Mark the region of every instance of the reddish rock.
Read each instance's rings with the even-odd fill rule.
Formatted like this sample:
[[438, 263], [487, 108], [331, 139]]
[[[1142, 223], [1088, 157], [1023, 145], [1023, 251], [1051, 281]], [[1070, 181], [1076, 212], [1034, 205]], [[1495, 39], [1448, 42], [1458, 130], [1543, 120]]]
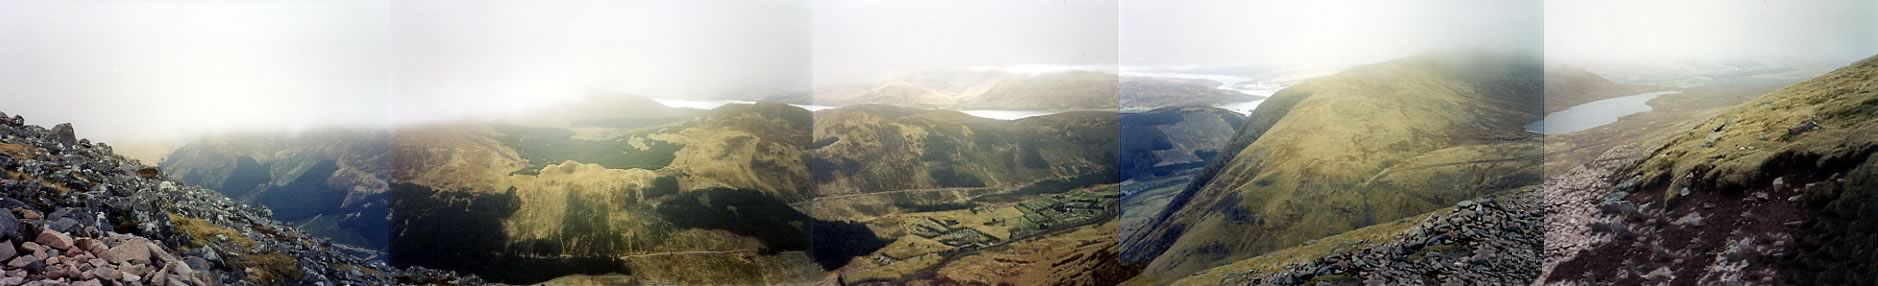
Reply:
[[150, 250], [150, 255], [157, 258], [156, 262], [169, 263], [179, 263], [181, 260], [177, 257], [164, 250], [162, 246], [152, 243], [146, 241], [146, 248]]
[[41, 262], [42, 260], [36, 257], [30, 256], [19, 256], [9, 261], [6, 265], [12, 268], [16, 269], [25, 267], [35, 262]]
[[73, 246], [74, 240], [71, 236], [60, 232], [49, 230], [42, 230], [35, 241], [43, 245], [60, 250], [68, 250]]
[[17, 255], [18, 255], [18, 251], [13, 245], [12, 241], [0, 241], [0, 261], [5, 261], [6, 259], [10, 259]]
[[100, 240], [87, 238], [80, 238], [75, 241], [75, 246], [77, 250], [81, 250], [87, 253], [94, 254], [92, 255], [100, 254], [110, 248]]
[[108, 249], [108, 250], [98, 255], [101, 258], [115, 264], [134, 263], [146, 263], [150, 261], [151, 250], [148, 247], [147, 242], [133, 240]]

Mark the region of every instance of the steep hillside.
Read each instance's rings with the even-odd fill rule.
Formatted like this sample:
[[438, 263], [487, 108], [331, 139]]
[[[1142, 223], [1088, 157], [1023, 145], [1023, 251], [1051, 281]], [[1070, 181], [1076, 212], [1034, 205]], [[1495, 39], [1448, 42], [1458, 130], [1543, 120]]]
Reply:
[[1878, 97], [1871, 96], [1878, 85], [1874, 81], [1878, 74], [1878, 59], [1866, 59], [1810, 80], [1788, 86], [1733, 108], [1673, 138], [1653, 154], [1640, 170], [1646, 185], [1667, 185], [1673, 198], [1685, 188], [1696, 190], [1737, 190], [1769, 182], [1778, 177], [1789, 175], [1766, 170], [1801, 171], [1811, 169], [1843, 168], [1856, 164], [1872, 152], [1878, 137], [1868, 133], [1878, 122]]
[[[622, 274], [653, 283], [710, 284], [761, 284], [809, 281], [822, 265], [815, 260], [846, 261], [838, 252], [812, 257], [810, 232], [822, 227], [839, 228], [841, 223], [817, 221], [789, 205], [810, 198], [806, 147], [812, 122], [808, 110], [780, 104], [760, 103], [723, 106], [684, 121], [637, 128], [541, 125], [539, 121], [466, 122], [413, 127], [394, 131], [390, 227], [391, 263], [470, 271], [499, 281], [535, 283], [571, 274]], [[834, 232], [823, 239], [842, 239], [841, 232]]]
[[985, 119], [951, 111], [922, 110], [873, 105], [824, 110], [815, 114], [815, 137], [810, 164], [818, 194], [824, 196], [922, 189], [990, 187], [1018, 187], [1044, 180], [1096, 175], [1112, 180], [1116, 170], [1117, 114], [1105, 112], [1069, 112], [1010, 121]]
[[1207, 270], [1176, 281], [1172, 285], [1381, 285], [1476, 284], [1499, 285], [1524, 285], [1534, 280], [1539, 272], [1544, 231], [1540, 206], [1544, 199], [1534, 187], [1528, 187], [1464, 201], [1454, 206], [1391, 222], [1369, 226]]
[[1540, 175], [1540, 140], [1522, 130], [1521, 125], [1541, 117], [1542, 69], [1537, 59], [1529, 56], [1455, 53], [1428, 54], [1351, 69], [1339, 74], [1282, 90], [1251, 115], [1220, 161], [1208, 167], [1153, 220], [1149, 230], [1124, 239], [1123, 261], [1151, 262], [1134, 283], [1164, 283], [1204, 269], [1368, 225], [1416, 215], [1480, 195], [1537, 183]]
[[384, 193], [388, 188], [390, 134], [382, 130], [331, 129], [311, 131], [295, 135], [254, 133], [226, 134], [199, 139], [173, 151], [161, 166], [182, 182], [212, 188], [242, 203], [265, 206], [273, 210], [273, 218], [294, 224], [306, 230], [339, 242], [379, 250], [385, 249], [387, 233], [383, 218], [388, 214]]
[[1869, 251], [1878, 245], [1873, 223], [1878, 220], [1878, 204], [1873, 190], [1878, 190], [1878, 138], [1870, 135], [1878, 131], [1878, 57], [1871, 57], [1743, 103], [1670, 138], [1666, 144], [1626, 157], [1632, 162], [1606, 176], [1585, 179], [1574, 185], [1587, 187], [1561, 190], [1548, 215], [1559, 235], [1548, 234], [1547, 245], [1575, 246], [1548, 251], [1545, 281], [1556, 283], [1670, 284], [1674, 285], [1735, 284], [1848, 285], [1866, 283], [1876, 278], [1869, 270], [1878, 264]]
[[[985, 119], [956, 112], [869, 105], [825, 110], [815, 114], [782, 103], [730, 104], [683, 121], [633, 129], [556, 126], [533, 121], [463, 122], [412, 127], [393, 131], [390, 203], [391, 263], [466, 271], [504, 282], [539, 282], [570, 275], [595, 275], [656, 283], [701, 284], [767, 284], [838, 280], [841, 273], [871, 273], [873, 281], [910, 281], [890, 269], [916, 266], [929, 271], [946, 264], [895, 263], [891, 266], [872, 265], [860, 256], [905, 252], [884, 248], [889, 242], [932, 241], [900, 228], [933, 216], [962, 220], [996, 220], [1000, 222], [979, 232], [999, 239], [1037, 239], [1037, 235], [1067, 227], [1101, 222], [1103, 210], [1112, 210], [1113, 190], [1069, 192], [1116, 181], [1117, 114], [1108, 112], [1070, 112], [1010, 121]], [[963, 253], [921, 252], [932, 258]]]
[[484, 284], [480, 279], [420, 268], [400, 269], [352, 255], [324, 240], [272, 219], [268, 208], [238, 204], [214, 191], [172, 181], [156, 169], [114, 154], [110, 145], [77, 138], [68, 123], [50, 129], [25, 125], [22, 117], [0, 115], [0, 188], [7, 190], [0, 198], [0, 258], [7, 261], [7, 284], [174, 285], [295, 285]]
[[1245, 117], [1227, 110], [1207, 107], [1176, 107], [1156, 109], [1140, 113], [1122, 113], [1119, 132], [1122, 136], [1121, 153], [1122, 179], [1130, 179], [1142, 176], [1165, 176], [1177, 171], [1203, 167], [1207, 161], [1215, 158], [1232, 138], [1232, 134], [1243, 126]]
[[1589, 72], [1581, 67], [1566, 65], [1547, 65], [1545, 70], [1544, 87], [1544, 113], [1550, 113], [1560, 111], [1577, 105], [1610, 98], [1648, 91], [1648, 87], [1624, 85], [1613, 82], [1599, 75]]

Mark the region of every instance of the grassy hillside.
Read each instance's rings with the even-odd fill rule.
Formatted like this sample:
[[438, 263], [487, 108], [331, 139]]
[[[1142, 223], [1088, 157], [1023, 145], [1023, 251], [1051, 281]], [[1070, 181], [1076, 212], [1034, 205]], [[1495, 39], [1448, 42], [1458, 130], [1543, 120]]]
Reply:
[[[1868, 250], [1878, 245], [1878, 205], [1873, 198], [1878, 196], [1878, 156], [1872, 156], [1878, 149], [1878, 128], [1878, 57], [1870, 57], [1803, 82], [1790, 85], [1734, 107], [1674, 137], [1639, 165], [1636, 176], [1648, 197], [1668, 202], [1672, 212], [1698, 212], [1688, 205], [1709, 203], [1713, 198], [1741, 196], [1749, 191], [1760, 195], [1792, 189], [1801, 192], [1785, 201], [1793, 202], [1792, 209], [1765, 207], [1743, 211], [1741, 221], [1759, 217], [1804, 216], [1808, 223], [1788, 228], [1795, 241], [1796, 258], [1773, 265], [1783, 273], [1779, 278], [1793, 284], [1854, 284], [1878, 278], [1868, 271], [1878, 264]], [[1709, 214], [1718, 219], [1730, 219], [1724, 214]], [[1748, 228], [1749, 222], [1730, 224]]]
[[[851, 252], [811, 252], [811, 230], [840, 223], [816, 221], [790, 205], [810, 198], [805, 150], [812, 122], [807, 110], [781, 104], [763, 103], [729, 105], [697, 114], [684, 121], [618, 129], [563, 119], [558, 126], [530, 120], [476, 121], [412, 127], [395, 131], [392, 178], [398, 188], [392, 195], [392, 263], [467, 271], [503, 282], [534, 283], [565, 275], [623, 274], [654, 283], [707, 284], [766, 284], [810, 281], [823, 265], [817, 260], [846, 261]], [[870, 241], [869, 232], [835, 231], [816, 237], [842, 241]], [[460, 236], [464, 229], [488, 235]]]
[[1163, 213], [1155, 217], [1150, 230], [1124, 240], [1124, 260], [1140, 261], [1153, 258], [1138, 283], [1165, 283], [1194, 272], [1364, 226], [1415, 215], [1493, 191], [1532, 184], [1539, 180], [1541, 156], [1539, 140], [1520, 128], [1541, 116], [1542, 71], [1537, 59], [1529, 56], [1452, 53], [1433, 53], [1350, 69], [1343, 73], [1282, 90], [1253, 114], [1228, 148], [1231, 153], [1199, 174], [1197, 182], [1174, 198]]
[[1162, 108], [1140, 113], [1125, 113], [1121, 115], [1120, 129], [1121, 137], [1121, 175], [1125, 180], [1143, 176], [1163, 176], [1183, 170], [1203, 167], [1207, 161], [1216, 158], [1235, 132], [1244, 124], [1245, 117], [1227, 110], [1207, 107], [1181, 107], [1177, 108]]
[[1578, 191], [1605, 198], [1600, 202], [1559, 200], [1553, 206], [1579, 210], [1596, 209], [1601, 216], [1581, 216], [1552, 228], [1565, 231], [1565, 242], [1547, 241], [1575, 248], [1557, 261], [1546, 261], [1556, 267], [1545, 280], [1563, 283], [1606, 284], [1735, 284], [1752, 281], [1774, 284], [1809, 285], [1853, 285], [1875, 280], [1871, 270], [1878, 262], [1870, 252], [1878, 243], [1878, 202], [1878, 158], [1871, 155], [1878, 150], [1878, 110], [1878, 57], [1871, 57], [1805, 81], [1792, 84], [1730, 108], [1670, 136], [1665, 143], [1630, 158], [1636, 160], [1589, 184], [1571, 183], [1562, 186], [1613, 186]]
[[818, 194], [823, 196], [937, 188], [1016, 187], [1047, 179], [1074, 177], [1097, 173], [1112, 176], [1116, 170], [1117, 114], [1104, 112], [1071, 112], [1008, 121], [979, 118], [952, 111], [920, 110], [874, 105], [825, 110], [816, 114], [815, 137], [810, 164]]
[[1544, 89], [1544, 109], [1545, 113], [1557, 112], [1574, 106], [1595, 101], [1650, 91], [1650, 87], [1622, 85], [1611, 81], [1599, 75], [1590, 72], [1580, 67], [1567, 65], [1548, 65], [1545, 70]]
[[1871, 131], [1878, 127], [1878, 78], [1878, 58], [1868, 58], [1813, 79], [1785, 87], [1751, 101], [1739, 105], [1672, 138], [1643, 164], [1639, 171], [1647, 185], [1666, 185], [1671, 193], [1665, 197], [1674, 198], [1685, 188], [1695, 191], [1726, 191], [1767, 184], [1775, 178], [1817, 169], [1845, 169], [1860, 162], [1873, 151], [1878, 139]]

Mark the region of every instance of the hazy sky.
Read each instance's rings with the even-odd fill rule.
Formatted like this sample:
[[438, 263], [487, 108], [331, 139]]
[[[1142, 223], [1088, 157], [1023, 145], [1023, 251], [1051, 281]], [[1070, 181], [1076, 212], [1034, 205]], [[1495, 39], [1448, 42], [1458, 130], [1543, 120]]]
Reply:
[[386, 5], [373, 1], [66, 1], [0, 0], [0, 111], [27, 116], [28, 123], [47, 126], [73, 121], [79, 136], [101, 139], [174, 137], [234, 128], [282, 130], [324, 125], [384, 125], [387, 87]]
[[766, 95], [807, 89], [809, 81], [809, 1], [732, 1], [726, 0], [606, 1], [395, 0], [392, 23], [396, 87], [393, 99], [394, 121], [403, 122], [479, 114], [510, 112], [578, 100], [592, 94], [625, 93], [664, 98], [710, 98], [753, 94]]
[[1122, 63], [1128, 65], [1212, 65], [1233, 64], [1296, 68], [1337, 67], [1378, 62], [1435, 49], [1513, 49], [1531, 51], [1541, 47], [1542, 13], [1539, 1], [1471, 0], [1371, 1], [1186, 0], [1182, 1], [1126, 1], [1122, 3], [1119, 29]]
[[1677, 61], [1724, 61], [1750, 59], [1775, 63], [1822, 64], [1837, 65], [1878, 54], [1878, 1], [1860, 0], [1680, 0], [1676, 1], [1584, 0], [1580, 1], [1547, 1], [1545, 8], [1547, 59], [1556, 62], [1593, 64]]
[[813, 37], [815, 75], [817, 85], [876, 80], [882, 75], [931, 69], [994, 66], [1028, 65], [1113, 66], [1118, 60], [1117, 28], [1119, 4], [1113, 0], [1015, 0], [922, 1], [825, 0], [814, 2]]

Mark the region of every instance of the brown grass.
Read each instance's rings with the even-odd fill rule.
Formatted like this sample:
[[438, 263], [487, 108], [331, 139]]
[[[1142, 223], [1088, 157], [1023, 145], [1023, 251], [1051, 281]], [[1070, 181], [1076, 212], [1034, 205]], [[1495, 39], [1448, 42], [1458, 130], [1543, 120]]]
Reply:
[[[252, 247], [256, 242], [232, 229], [213, 224], [200, 219], [190, 218], [172, 213], [168, 215], [176, 231], [180, 232], [188, 239], [183, 247], [190, 248], [197, 248], [211, 246], [223, 246], [217, 250], [232, 251], [245, 250]], [[227, 241], [218, 241], [217, 234], [227, 238]]]
[[25, 145], [13, 144], [0, 144], [0, 155], [2, 155], [13, 158], [31, 158], [35, 152], [33, 147]]
[[247, 274], [246, 281], [264, 285], [275, 285], [298, 280], [304, 275], [297, 262], [294, 258], [277, 252], [271, 252], [266, 254], [242, 256], [238, 258], [235, 264], [240, 267], [244, 267]]

